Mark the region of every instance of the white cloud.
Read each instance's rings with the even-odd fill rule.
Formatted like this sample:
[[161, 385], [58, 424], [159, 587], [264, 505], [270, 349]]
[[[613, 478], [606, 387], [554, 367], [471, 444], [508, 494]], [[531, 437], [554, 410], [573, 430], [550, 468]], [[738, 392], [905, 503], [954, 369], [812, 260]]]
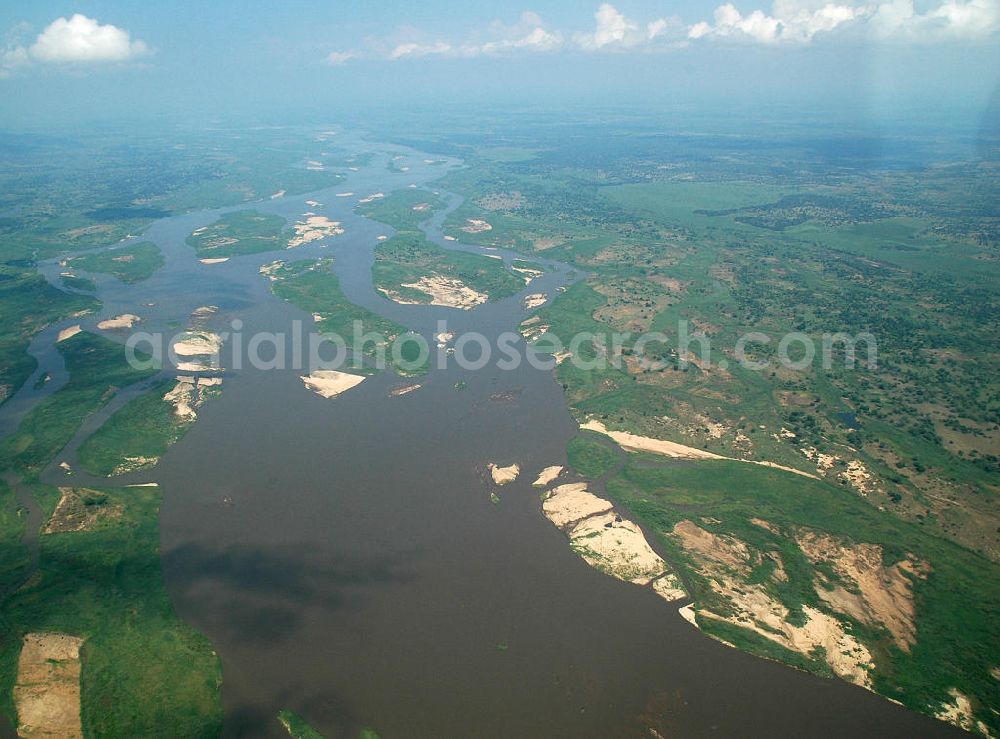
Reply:
[[29, 67], [32, 63], [45, 64], [69, 64], [78, 65], [127, 61], [149, 53], [147, 45], [141, 40], [132, 40], [128, 31], [109, 24], [102, 25], [96, 20], [80, 14], [75, 14], [69, 18], [61, 17], [52, 22], [38, 35], [30, 46], [17, 42], [14, 37], [23, 35], [30, 28], [25, 24], [19, 24], [9, 35], [7, 46], [0, 50], [0, 78], [9, 77], [17, 71]]
[[762, 43], [791, 42], [807, 43], [818, 35], [849, 27], [862, 37], [885, 41], [896, 40], [915, 42], [930, 42], [948, 40], [969, 40], [988, 37], [1000, 30], [1000, 0], [947, 0], [923, 13], [917, 13], [912, 0], [896, 0], [868, 5], [852, 5], [810, 0], [776, 0], [769, 14], [758, 8], [745, 16], [732, 2], [717, 7], [713, 15], [713, 22], [702, 21], [694, 24], [687, 30], [690, 39], [715, 38], [739, 38]]
[[629, 19], [612, 5], [604, 2], [595, 13], [596, 27], [592, 33], [575, 35], [575, 41], [580, 47], [586, 50], [599, 50], [609, 47], [633, 46], [644, 40], [637, 24]]
[[401, 29], [388, 38], [369, 41], [365, 51], [332, 51], [326, 59], [328, 64], [341, 64], [360, 55], [398, 60], [432, 56], [463, 58], [520, 53], [538, 53], [569, 49], [584, 52], [659, 50], [687, 46], [693, 41], [723, 40], [773, 45], [809, 43], [821, 36], [835, 34], [878, 41], [929, 42], [984, 39], [1000, 32], [1000, 0], [923, 0], [933, 5], [919, 13], [911, 0], [773, 0], [769, 10], [758, 8], [744, 12], [735, 4], [743, 0], [731, 0], [716, 7], [711, 18], [688, 24], [675, 17], [640, 21], [632, 20], [610, 3], [602, 3], [595, 12], [593, 30], [575, 33], [548, 28], [538, 14], [527, 10], [511, 26], [497, 21], [485, 29], [475, 30], [458, 39], [429, 39], [414, 28]]
[[356, 53], [352, 51], [331, 51], [325, 58], [326, 63], [334, 66], [343, 64], [352, 59], [356, 58]]
[[141, 40], [132, 41], [129, 32], [109, 24], [103, 26], [96, 20], [80, 14], [75, 14], [69, 18], [58, 18], [43, 30], [29, 50], [31, 57], [40, 62], [75, 63], [123, 61], [148, 53], [148, 47]]
[[477, 33], [461, 43], [452, 43], [442, 40], [431, 42], [407, 41], [394, 45], [388, 53], [388, 58], [394, 60], [434, 55], [461, 57], [465, 58], [486, 55], [495, 55], [519, 50], [538, 52], [552, 51], [561, 47], [564, 43], [561, 35], [546, 28], [541, 18], [535, 13], [529, 11], [522, 14], [518, 22], [510, 26], [497, 22], [491, 25], [485, 41]]

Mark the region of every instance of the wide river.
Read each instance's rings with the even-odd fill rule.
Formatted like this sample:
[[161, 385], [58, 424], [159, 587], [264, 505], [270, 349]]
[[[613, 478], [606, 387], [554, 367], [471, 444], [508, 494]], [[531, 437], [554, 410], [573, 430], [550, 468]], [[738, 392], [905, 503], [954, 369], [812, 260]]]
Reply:
[[[822, 679], [748, 655], [707, 638], [652, 592], [605, 576], [572, 553], [565, 536], [544, 518], [532, 481], [543, 466], [565, 463], [565, 444], [577, 431], [552, 372], [528, 365], [504, 372], [491, 363], [481, 370], [434, 369], [417, 392], [394, 398], [389, 390], [407, 382], [385, 371], [332, 400], [305, 390], [298, 370], [226, 369], [222, 396], [200, 409], [198, 422], [153, 471], [124, 476], [122, 483], [157, 481], [164, 491], [161, 524], [164, 575], [178, 613], [211, 639], [222, 659], [226, 736], [287, 737], [275, 716], [281, 708], [293, 709], [328, 736], [355, 736], [361, 726], [374, 727], [384, 739], [396, 737], [592, 737], [661, 736], [935, 736], [959, 732], [844, 682]], [[184, 238], [230, 208], [161, 219], [140, 236], [163, 249], [168, 264], [147, 281], [131, 287], [97, 276], [104, 312], [82, 323], [91, 330], [98, 319], [127, 312], [143, 315], [142, 330], [174, 332], [197, 306], [220, 306], [207, 327], [224, 332], [239, 318], [244, 338], [263, 331], [290, 334], [295, 320], [310, 326], [310, 316], [273, 296], [258, 267], [273, 260], [331, 256], [349, 299], [430, 337], [443, 319], [452, 331], [476, 330], [492, 340], [527, 317], [519, 296], [468, 310], [393, 304], [371, 288], [371, 268], [376, 237], [392, 229], [352, 213], [359, 196], [430, 183], [459, 162], [427, 164], [428, 154], [341, 133], [337, 146], [375, 155], [333, 189], [257, 203], [252, 207], [296, 220], [309, 210], [343, 222], [346, 233], [292, 251], [239, 257], [222, 264], [200, 265]], [[7, 430], [27, 408], [66, 380], [53, 341], [58, 325], [37, 338], [31, 349], [54, 380], [37, 392], [31, 379], [0, 415]], [[493, 501], [486, 466], [488, 462], [520, 463], [523, 474]], [[547, 262], [548, 272], [524, 291], [549, 293], [577, 278], [567, 266]], [[72, 462], [77, 443], [128, 397], [128, 393], [93, 419], [59, 458]], [[424, 229], [442, 246], [480, 251], [442, 238], [440, 213]], [[49, 483], [67, 482], [54, 465], [44, 476]], [[59, 266], [49, 263], [43, 270], [58, 285]]]

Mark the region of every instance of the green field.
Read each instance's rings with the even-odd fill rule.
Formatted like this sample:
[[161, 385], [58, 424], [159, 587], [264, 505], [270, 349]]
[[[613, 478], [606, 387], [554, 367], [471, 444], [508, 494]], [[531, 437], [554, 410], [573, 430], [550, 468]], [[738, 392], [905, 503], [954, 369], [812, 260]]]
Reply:
[[186, 239], [187, 243], [194, 248], [198, 258], [222, 258], [285, 249], [288, 243], [288, 234], [285, 228], [285, 220], [278, 216], [250, 210], [228, 213], [209, 226], [197, 230]]
[[163, 266], [164, 260], [159, 248], [151, 242], [141, 242], [123, 248], [104, 251], [72, 258], [68, 262], [70, 266], [87, 272], [107, 273], [127, 284], [132, 284], [146, 280], [158, 269]]
[[[208, 641], [178, 619], [161, 582], [158, 526], [159, 490], [133, 489], [103, 489], [88, 494], [91, 508], [98, 511], [95, 522], [88, 530], [41, 534], [39, 572], [3, 604], [0, 644], [0, 689], [4, 713], [16, 724], [10, 697], [21, 639], [25, 633], [41, 631], [62, 632], [86, 638], [81, 654], [81, 718], [86, 736], [162, 736], [166, 726], [173, 737], [216, 737], [221, 728], [220, 663]], [[52, 488], [35, 491], [49, 516], [59, 496]]]
[[[273, 273], [272, 291], [279, 297], [320, 318], [314, 324], [319, 333], [340, 336], [347, 347], [355, 352], [355, 356], [367, 355], [370, 359], [380, 350], [376, 343], [390, 345], [399, 339], [400, 345], [400, 362], [395, 362], [391, 350], [386, 350], [386, 362], [402, 374], [423, 374], [427, 369], [427, 362], [414, 367], [420, 349], [414, 341], [406, 341], [407, 328], [350, 302], [343, 293], [338, 278], [332, 271], [332, 259], [295, 261], [284, 265]], [[361, 337], [371, 332], [385, 341], [363, 340], [359, 346], [354, 341], [356, 329]], [[355, 369], [365, 369], [360, 365]]]
[[[700, 527], [744, 541], [751, 552], [774, 553], [783, 562], [788, 581], [767, 580], [774, 596], [794, 614], [804, 605], [830, 610], [817, 596], [816, 571], [788, 533], [805, 529], [823, 531], [849, 541], [879, 544], [887, 564], [911, 554], [931, 565], [927, 578], [913, 578], [916, 606], [916, 644], [909, 653], [898, 648], [883, 630], [852, 620], [852, 632], [868, 645], [878, 664], [874, 687], [880, 692], [924, 713], [949, 700], [948, 689], [957, 688], [983, 707], [995, 701], [994, 656], [984, 645], [1000, 643], [1000, 584], [993, 578], [983, 579], [980, 575], [990, 563], [965, 549], [882, 512], [831, 485], [749, 465], [723, 461], [665, 462], [650, 456], [629, 455], [628, 463], [607, 483], [607, 491], [655, 532], [658, 544], [688, 582], [698, 608], [726, 609], [687, 551], [668, 535], [677, 521], [694, 519]], [[750, 651], [781, 659], [782, 655], [766, 652], [781, 646], [741, 629], [702, 617], [698, 622], [724, 639]], [[822, 660], [806, 661], [796, 654], [797, 665], [827, 676], [829, 669]], [[995, 731], [1000, 723], [987, 709], [976, 713]], [[762, 519], [785, 533], [779, 535], [752, 522]], [[760, 555], [762, 566], [769, 558]]]
[[397, 294], [404, 300], [420, 303], [431, 303], [431, 297], [424, 292], [402, 285], [417, 282], [422, 278], [436, 275], [459, 280], [465, 285], [496, 300], [515, 294], [523, 288], [524, 282], [506, 269], [501, 261], [469, 253], [446, 250], [427, 240], [420, 232], [404, 231], [376, 246], [373, 281], [376, 288]]
[[[125, 472], [152, 467], [171, 445], [181, 438], [194, 422], [194, 418], [178, 416], [172, 403], [164, 400], [164, 396], [178, 385], [177, 380], [169, 380], [156, 384], [152, 389], [133, 399], [113, 414], [77, 448], [77, 459], [81, 467], [91, 474], [108, 477]], [[200, 388], [200, 402], [219, 392], [219, 387]]]
[[35, 474], [48, 464], [70, 440], [87, 417], [107, 403], [116, 390], [152, 376], [157, 370], [135, 370], [126, 363], [124, 346], [93, 334], [81, 332], [59, 344], [59, 349], [65, 359], [70, 378], [66, 385], [34, 406], [22, 421], [16, 432], [0, 441], [0, 463], [3, 469], [13, 469], [22, 474]]
[[426, 190], [408, 188], [391, 192], [388, 196], [366, 203], [359, 204], [355, 210], [361, 215], [386, 224], [400, 231], [415, 230], [419, 224], [432, 216], [434, 212], [444, 206], [443, 200]]

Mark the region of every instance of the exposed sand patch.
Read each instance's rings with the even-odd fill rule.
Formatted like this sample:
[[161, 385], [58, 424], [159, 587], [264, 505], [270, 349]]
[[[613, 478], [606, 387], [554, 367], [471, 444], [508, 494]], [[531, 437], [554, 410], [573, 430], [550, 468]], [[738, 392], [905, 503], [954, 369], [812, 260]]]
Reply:
[[697, 628], [697, 622], [693, 603], [691, 603], [678, 609], [678, 612], [682, 617], [686, 621]]
[[344, 230], [339, 221], [332, 221], [324, 216], [311, 215], [307, 217], [305, 221], [298, 221], [293, 226], [296, 236], [289, 240], [287, 248], [293, 248], [331, 236], [343, 234]]
[[177, 376], [177, 384], [163, 396], [164, 400], [174, 406], [176, 417], [188, 421], [194, 421], [197, 417], [197, 409], [211, 396], [212, 392], [204, 392], [204, 388], [216, 387], [222, 384], [222, 378], [196, 378], [188, 376]]
[[602, 422], [595, 420], [590, 420], [580, 426], [581, 429], [595, 431], [610, 437], [624, 449], [635, 451], [649, 452], [677, 458], [704, 459], [726, 459], [726, 457], [703, 450], [668, 441], [645, 437], [621, 431], [612, 431], [606, 428]]
[[640, 436], [626, 432], [608, 430], [603, 423], [594, 419], [591, 419], [580, 425], [580, 429], [595, 431], [608, 436], [626, 450], [653, 453], [675, 458], [727, 460], [755, 464], [785, 471], [813, 479], [819, 479], [818, 476], [790, 467], [769, 461], [745, 460], [724, 456], [700, 449], [669, 441]]
[[849, 585], [850, 591], [839, 583], [827, 581], [821, 573], [817, 573], [817, 595], [833, 609], [871, 625], [881, 625], [888, 629], [897, 645], [907, 653], [916, 642], [915, 609], [911, 577], [925, 577], [926, 565], [914, 559], [907, 559], [887, 567], [883, 563], [883, 552], [881, 546], [874, 544], [853, 544], [821, 532], [803, 531], [796, 536], [796, 541], [807, 558], [815, 564], [824, 563]]
[[564, 467], [557, 465], [544, 468], [532, 484], [535, 487], [544, 487], [557, 478], [561, 473]]
[[771, 596], [764, 584], [747, 582], [754, 562], [746, 545], [734, 537], [718, 535], [700, 528], [691, 521], [682, 521], [675, 525], [671, 535], [692, 556], [701, 575], [711, 583], [713, 591], [729, 603], [723, 614], [699, 608], [698, 615], [727, 622], [750, 630], [787, 648], [805, 655], [811, 655], [818, 646], [823, 648], [826, 660], [834, 673], [851, 682], [871, 688], [870, 672], [874, 667], [872, 656], [865, 646], [847, 632], [847, 627], [836, 618], [809, 606], [802, 607], [805, 622], [801, 627], [788, 622], [789, 611], [781, 602]]
[[[312, 208], [321, 207], [322, 204], [318, 201], [314, 200], [306, 200], [304, 204]], [[338, 197], [343, 196], [338, 194]]]
[[687, 596], [678, 577], [649, 545], [639, 527], [615, 513], [610, 502], [586, 490], [587, 483], [570, 483], [555, 487], [543, 496], [542, 509], [547, 518], [566, 533], [575, 552], [596, 569], [619, 579], [641, 585], [649, 585], [664, 600], [673, 601]]
[[301, 378], [306, 388], [325, 398], [333, 398], [366, 380], [365, 376], [330, 370], [319, 370]]
[[[414, 289], [424, 293], [431, 298], [430, 304], [469, 310], [487, 301], [489, 296], [467, 286], [460, 280], [435, 273], [429, 276], [421, 277], [416, 283], [404, 283], [402, 287]], [[420, 304], [415, 301], [408, 301], [402, 298], [397, 292], [383, 289], [382, 292], [395, 302], [402, 304]]]
[[74, 336], [82, 331], [81, 326], [79, 324], [62, 329], [58, 334], [56, 341], [58, 343]]
[[80, 649], [84, 642], [82, 638], [66, 634], [49, 632], [37, 632], [25, 634], [18, 662], [18, 672], [13, 694], [17, 715], [18, 735], [24, 737], [56, 737], [75, 738], [83, 736], [80, 713]]
[[450, 342], [454, 339], [454, 332], [442, 332], [435, 335], [436, 344], [438, 348], [443, 348]]
[[589, 517], [578, 523], [569, 533], [571, 544], [575, 550], [594, 567], [619, 579], [642, 585], [647, 584], [667, 571], [666, 564], [650, 547], [638, 526], [612, 512]]
[[279, 190], [271, 195], [269, 199], [275, 200], [273, 199], [278, 199], [284, 196], [286, 192], [285, 190]]
[[90, 530], [101, 519], [118, 517], [121, 512], [119, 507], [109, 502], [106, 494], [83, 488], [59, 487], [61, 498], [47, 523], [42, 529], [42, 534], [67, 533]]
[[337, 193], [336, 192], [335, 197], [342, 198], [350, 197], [354, 196], [355, 192], [344, 192], [342, 193]]
[[522, 275], [526, 285], [530, 284], [536, 278], [544, 274], [543, 271], [535, 269], [517, 266], [513, 264], [510, 266], [511, 270]]
[[130, 328], [142, 319], [138, 316], [133, 314], [121, 314], [121, 315], [101, 321], [97, 324], [97, 328], [103, 330], [126, 329]]
[[384, 193], [380, 192], [376, 192], [369, 195], [363, 198], [359, 199], [359, 204], [366, 204], [385, 197]]
[[543, 512], [549, 520], [559, 528], [564, 528], [569, 525], [596, 514], [602, 514], [612, 510], [612, 504], [608, 501], [587, 491], [587, 483], [580, 482], [560, 485], [546, 493], [542, 505]]
[[276, 273], [284, 266], [284, 262], [281, 260], [276, 260], [268, 264], [262, 265], [259, 269], [259, 273], [269, 278], [269, 280], [274, 281], [277, 279]]
[[516, 463], [506, 466], [501, 466], [491, 462], [488, 466], [493, 482], [498, 485], [503, 485], [514, 481], [518, 476], [520, 472], [520, 466]]
[[493, 227], [487, 221], [480, 219], [467, 219], [465, 226], [461, 227], [462, 231], [472, 234], [491, 231]]
[[397, 387], [390, 390], [390, 395], [393, 397], [397, 397], [406, 395], [419, 389], [423, 386], [419, 383]]
[[547, 295], [544, 293], [533, 293], [524, 297], [523, 302], [524, 309], [532, 310], [544, 304], [547, 300]]
[[457, 241], [456, 237], [448, 235], [446, 235], [442, 238], [447, 241]]
[[943, 703], [938, 711], [934, 714], [936, 718], [950, 723], [967, 731], [981, 734], [988, 737], [992, 735], [985, 723], [976, 719], [971, 701], [968, 696], [953, 687], [948, 691], [953, 701]]
[[220, 258], [203, 258], [199, 260], [199, 262], [206, 265], [210, 265], [222, 263], [229, 261], [230, 257], [222, 257]]
[[172, 348], [175, 354], [179, 356], [213, 356], [217, 354], [223, 343], [219, 335], [209, 332], [188, 331], [184, 333], [182, 338], [175, 341]]

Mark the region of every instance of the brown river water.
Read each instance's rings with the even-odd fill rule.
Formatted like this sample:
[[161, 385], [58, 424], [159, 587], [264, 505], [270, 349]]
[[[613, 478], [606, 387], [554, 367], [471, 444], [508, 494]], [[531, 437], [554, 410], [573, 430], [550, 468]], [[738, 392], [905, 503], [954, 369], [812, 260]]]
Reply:
[[[529, 485], [543, 466], [565, 463], [565, 444], [577, 431], [552, 372], [524, 364], [518, 369], [433, 369], [417, 392], [393, 398], [391, 388], [412, 383], [385, 371], [332, 400], [305, 390], [296, 370], [227, 369], [221, 397], [204, 406], [194, 427], [151, 472], [123, 476], [122, 483], [155, 481], [162, 486], [161, 539], [164, 576], [180, 616], [210, 637], [222, 660], [226, 736], [281, 737], [277, 711], [292, 708], [327, 736], [354, 736], [363, 725], [392, 737], [594, 737], [661, 736], [936, 736], [960, 732], [846, 683], [818, 678], [729, 648], [704, 636], [651, 591], [614, 580], [593, 569], [571, 551], [564, 536], [541, 515], [539, 493]], [[222, 265], [200, 265], [183, 239], [224, 211], [207, 211], [157, 221], [140, 237], [162, 247], [168, 264], [148, 281], [130, 287], [97, 275], [104, 311], [83, 326], [122, 312], [139, 313], [146, 331], [164, 330], [202, 304], [221, 307], [207, 327], [223, 332], [238, 318], [245, 337], [259, 331], [286, 332], [309, 315], [275, 298], [257, 268], [269, 261], [331, 256], [348, 298], [431, 338], [442, 318], [452, 331], [476, 330], [492, 340], [527, 317], [518, 296], [469, 310], [393, 304], [372, 290], [370, 273], [376, 236], [392, 230], [351, 212], [358, 196], [432, 182], [447, 169], [423, 163], [426, 154], [344, 135], [337, 144], [377, 152], [372, 162], [332, 189], [253, 205], [293, 219], [310, 210], [343, 222], [347, 233], [293, 251], [237, 257]], [[32, 391], [33, 377], [0, 415], [0, 429], [10, 428], [27, 408], [66, 380], [53, 341], [55, 326], [35, 341], [31, 349], [54, 378], [43, 391]], [[520, 463], [522, 476], [491, 501], [486, 463]], [[549, 262], [547, 273], [524, 291], [549, 293], [577, 278], [568, 267]], [[59, 459], [73, 460], [74, 446], [130, 396], [128, 392], [88, 423]], [[441, 212], [424, 228], [430, 237], [448, 248], [479, 249], [441, 240]], [[410, 172], [392, 172], [386, 165], [391, 154], [402, 154]], [[55, 466], [44, 474], [47, 482], [66, 482]], [[58, 265], [43, 268], [58, 285]]]

